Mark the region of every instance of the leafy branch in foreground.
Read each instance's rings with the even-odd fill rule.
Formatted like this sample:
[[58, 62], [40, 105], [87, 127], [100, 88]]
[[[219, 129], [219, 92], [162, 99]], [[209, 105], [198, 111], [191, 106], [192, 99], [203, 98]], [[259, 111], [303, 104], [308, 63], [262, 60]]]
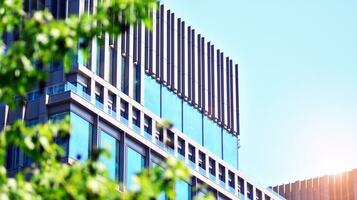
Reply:
[[[134, 178], [135, 188], [127, 190], [117, 184], [109, 178], [108, 172], [99, 160], [100, 156], [110, 156], [108, 151], [104, 149], [97, 149], [93, 151], [91, 158], [84, 162], [62, 163], [63, 153], [62, 147], [54, 142], [60, 138], [68, 138], [70, 131], [69, 117], [63, 121], [55, 123], [51, 121], [33, 126], [26, 126], [25, 121], [19, 120], [5, 127], [0, 134], [0, 199], [131, 199], [154, 199], [164, 192], [171, 199], [175, 199], [175, 183], [180, 180], [187, 181], [190, 176], [189, 170], [180, 162], [173, 159], [167, 159], [165, 169], [157, 167], [143, 170]], [[95, 39], [103, 37], [106, 33], [116, 38], [132, 24], [144, 23], [149, 29], [151, 25], [151, 10], [155, 9], [157, 4], [156, 0], [103, 0], [99, 1], [93, 12], [80, 15], [72, 15], [65, 19], [54, 19], [52, 15], [47, 9], [26, 13], [23, 8], [24, 0], [0, 0], [0, 100], [14, 110], [20, 107], [23, 102], [26, 92], [36, 87], [43, 89], [44, 84], [47, 79], [49, 66], [54, 62], [63, 61], [65, 73], [69, 71], [73, 62], [73, 57], [80, 51], [84, 52], [84, 57], [88, 57], [89, 43]], [[32, 161], [31, 165], [11, 178], [7, 176], [7, 172], [5, 166], [6, 154], [9, 147], [19, 148]], [[2, 39], [4, 35], [10, 33], [17, 37], [6, 45]], [[20, 100], [14, 101], [16, 95]], [[206, 199], [212, 199], [211, 195]]]

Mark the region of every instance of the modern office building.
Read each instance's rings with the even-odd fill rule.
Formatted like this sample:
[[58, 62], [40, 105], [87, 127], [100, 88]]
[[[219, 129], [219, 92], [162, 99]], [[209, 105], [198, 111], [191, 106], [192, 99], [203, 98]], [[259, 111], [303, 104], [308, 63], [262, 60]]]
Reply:
[[[44, 93], [35, 90], [28, 93], [26, 109], [18, 111], [11, 111], [4, 105], [0, 107], [0, 129], [16, 119], [22, 118], [29, 124], [61, 119], [69, 113], [71, 121], [72, 131], [69, 141], [60, 141], [65, 148], [67, 161], [82, 161], [88, 158], [92, 148], [109, 144], [112, 156], [110, 160], [103, 160], [113, 179], [130, 187], [132, 175], [144, 168], [159, 165], [166, 158], [170, 156], [180, 159], [190, 168], [192, 175], [191, 182], [181, 182], [177, 184], [177, 199], [191, 199], [197, 192], [193, 188], [205, 185], [219, 199], [246, 199], [257, 200], [284, 199], [271, 190], [259, 186], [238, 171], [239, 124], [238, 66], [217, 47], [176, 15], [162, 5], [153, 14], [153, 27], [151, 32], [141, 24], [133, 26], [118, 38], [112, 38], [107, 35], [93, 40], [90, 46], [90, 57], [88, 62], [83, 61], [83, 55], [79, 52], [70, 74], [64, 74], [60, 63], [55, 63], [51, 66], [49, 79]], [[91, 12], [96, 4], [96, 0], [43, 0], [41, 1], [27, 1], [26, 8], [29, 11], [47, 6], [56, 17], [64, 18], [71, 14], [81, 14], [85, 12]], [[9, 149], [7, 163], [10, 174], [22, 169], [31, 162], [15, 148]], [[172, 122], [172, 127], [166, 128], [159, 126], [166, 119]], [[8, 36], [6, 40], [11, 43], [12, 36]], [[103, 45], [98, 45], [102, 39]]]
[[357, 169], [333, 175], [327, 175], [319, 177], [309, 179], [301, 181], [296, 181], [293, 183], [284, 184], [273, 187], [273, 190], [283, 196], [288, 200], [357, 200]]

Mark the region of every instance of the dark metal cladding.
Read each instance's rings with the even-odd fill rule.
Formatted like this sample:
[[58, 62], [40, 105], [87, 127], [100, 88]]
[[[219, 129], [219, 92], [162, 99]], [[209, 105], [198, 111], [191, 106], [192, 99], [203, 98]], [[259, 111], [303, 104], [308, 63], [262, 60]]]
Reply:
[[201, 36], [199, 33], [197, 36], [197, 41], [198, 49], [197, 53], [198, 57], [197, 56], [198, 62], [198, 93], [198, 106], [200, 110], [202, 107], [202, 95], [201, 90], [202, 92], [202, 76], [201, 71], [202, 73], [201, 56]]
[[226, 87], [226, 96], [227, 100], [226, 104], [227, 112], [227, 117], [226, 124], [228, 128], [230, 125], [230, 92], [229, 77], [230, 73], [229, 68], [229, 57], [226, 57], [226, 81], [225, 79]]
[[177, 85], [177, 89], [178, 95], [181, 95], [182, 89], [181, 91], [182, 81], [182, 64], [181, 51], [182, 47], [181, 38], [181, 20], [182, 19], [178, 18], [177, 23], [177, 46], [178, 44], [177, 53], [177, 58], [178, 63], [177, 68], [178, 66]]
[[201, 94], [202, 96], [202, 103], [201, 101], [202, 108], [204, 113], [207, 113], [206, 98], [205, 91], [207, 87], [205, 83], [205, 81], [207, 77], [205, 75], [205, 71], [207, 70], [205, 65], [205, 61], [204, 57], [205, 53], [205, 40], [203, 36], [201, 39], [201, 64], [202, 88]]
[[137, 60], [139, 65], [142, 65], [143, 60], [142, 62], [141, 58], [142, 59], [142, 34], [143, 29], [142, 31], [142, 28], [143, 27], [142, 24], [141, 22], [138, 26], [138, 58]]
[[138, 53], [137, 55], [138, 47], [138, 27], [139, 26], [135, 25], [133, 27], [133, 59], [135, 63], [138, 59]]
[[230, 60], [230, 66], [229, 64], [230, 72], [229, 84], [230, 86], [230, 116], [231, 114], [230, 119], [230, 124], [229, 128], [232, 132], [234, 129], [234, 107], [233, 103], [234, 105], [233, 98], [234, 100], [233, 95], [234, 95], [233, 88], [233, 62], [234, 61]]
[[171, 45], [170, 56], [171, 62], [170, 66], [171, 70], [171, 78], [170, 76], [171, 84], [170, 83], [172, 91], [176, 91], [175, 82], [175, 75], [176, 77], [175, 70], [175, 51], [175, 25], [175, 15], [173, 12], [171, 15], [171, 20], [170, 18], [171, 24], [170, 32], [171, 38], [171, 42], [170, 47]]
[[236, 88], [235, 86], [236, 94], [236, 114], [235, 112], [236, 118], [236, 123], [237, 125], [236, 132], [238, 136], [240, 134], [240, 130], [239, 115], [239, 86], [238, 88], [239, 84], [239, 75], [238, 71], [239, 73], [238, 67], [239, 67], [237, 63], [235, 66], [235, 76], [236, 82], [235, 80]]
[[185, 61], [186, 57], [185, 53], [185, 23], [183, 20], [181, 27], [181, 40], [182, 44], [181, 49], [181, 63], [182, 67], [181, 68], [182, 72], [181, 79], [182, 77], [181, 85], [182, 83], [181, 90], [181, 94], [183, 98], [187, 99], [186, 92], [186, 80], [185, 82], [186, 77], [186, 73], [187, 73], [185, 69], [186, 65]]
[[211, 45], [211, 49], [210, 53], [211, 57], [211, 89], [211, 113], [213, 120], [215, 117], [215, 77], [216, 73], [215, 72], [216, 68], [214, 60], [215, 58], [214, 49], [214, 45]]
[[159, 50], [159, 74], [159, 78], [160, 82], [164, 82], [165, 84], [164, 73], [164, 50], [165, 52], [164, 45], [164, 25], [165, 27], [164, 20], [164, 14], [165, 16], [164, 6], [162, 5], [160, 6], [159, 21], [159, 43], [160, 47]]
[[192, 89], [192, 94], [191, 92], [192, 100], [193, 104], [195, 104], [197, 98], [196, 95], [196, 73], [195, 59], [196, 59], [195, 55], [196, 50], [195, 43], [195, 31], [196, 30], [192, 29], [191, 37], [192, 61], [192, 83], [191, 81]]
[[166, 55], [167, 56], [166, 59], [166, 78], [167, 84], [170, 88], [171, 86], [171, 51], [171, 42], [172, 44], [171, 35], [171, 22], [170, 18], [171, 14], [169, 9], [166, 14], [166, 19], [167, 17], [166, 24], [167, 22], [166, 37], [166, 45], [167, 43], [166, 52], [167, 52]]
[[230, 98], [229, 77], [230, 72], [229, 71], [229, 57], [226, 57], [226, 78], [225, 82], [226, 86], [226, 95], [227, 101], [224, 103], [226, 103], [225, 107], [226, 105], [227, 113], [227, 118], [225, 122], [225, 125], [229, 127], [230, 123], [229, 124], [230, 120]]
[[220, 54], [220, 50], [218, 49], [216, 53], [217, 61], [217, 92], [217, 96], [218, 102], [217, 100], [218, 111], [217, 116], [219, 124], [221, 121], [221, 117], [222, 109], [221, 105], [222, 100], [221, 91], [220, 82], [221, 84], [221, 63]]
[[224, 56], [223, 52], [221, 52], [220, 59], [220, 75], [221, 79], [220, 82], [221, 94], [220, 93], [221, 99], [221, 114], [220, 112], [221, 123], [224, 124], [225, 118], [224, 113], [225, 115], [224, 103], [225, 105], [224, 94], [224, 69], [223, 71], [224, 67]]
[[[140, 33], [143, 31], [141, 26], [134, 27], [134, 48], [133, 55], [134, 60], [144, 64], [145, 72], [154, 76], [160, 82], [164, 84], [182, 98], [200, 110], [200, 111], [232, 133], [237, 133], [239, 128], [238, 103], [239, 99], [238, 94], [238, 68], [234, 65], [232, 60], [227, 57], [210, 42], [206, 42], [204, 37], [200, 34], [196, 34], [195, 30], [191, 26], [187, 26], [185, 22], [180, 18], [176, 19], [174, 14], [169, 10], [165, 10], [164, 6], [160, 5], [154, 17], [154, 22], [153, 26], [154, 34], [146, 28], [144, 34]], [[128, 32], [123, 35], [121, 43], [122, 47], [122, 52], [126, 54], [126, 61], [128, 58], [128, 39], [129, 35]], [[142, 40], [145, 40], [145, 52], [142, 48]], [[141, 53], [145, 53], [142, 57]], [[144, 58], [144, 61], [139, 60]]]
[[160, 76], [160, 43], [160, 10], [159, 8], [156, 13], [156, 25], [155, 29], [156, 35], [155, 47], [156, 51], [155, 54], [156, 60], [155, 58], [156, 63], [154, 63], [155, 65], [155, 76], [157, 80], [160, 80], [159, 76]]
[[187, 84], [188, 92], [188, 101], [191, 102], [192, 100], [192, 52], [191, 35], [191, 28], [189, 25], [187, 32], [187, 36], [188, 42], [187, 47], [188, 51], [187, 49], [188, 68], [187, 77], [188, 75], [188, 86]]
[[152, 75], [153, 73], [153, 61], [154, 53], [153, 44], [154, 46], [153, 41], [153, 35], [152, 31], [149, 31], [149, 36], [148, 34], [149, 38], [148, 38], [149, 40], [148, 55], [149, 74]]
[[211, 44], [209, 41], [207, 44], [207, 82], [208, 84], [206, 90], [208, 90], [207, 95], [208, 105], [207, 107], [208, 115], [211, 116], [211, 84], [212, 80], [211, 79], [211, 50], [210, 46]]

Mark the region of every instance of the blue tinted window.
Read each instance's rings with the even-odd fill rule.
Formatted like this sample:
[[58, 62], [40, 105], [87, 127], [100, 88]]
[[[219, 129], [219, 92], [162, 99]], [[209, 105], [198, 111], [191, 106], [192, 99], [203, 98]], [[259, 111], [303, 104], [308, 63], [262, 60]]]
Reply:
[[152, 78], [146, 75], [144, 77], [144, 106], [158, 116], [160, 116], [160, 93], [161, 87], [159, 83], [158, 83]]
[[222, 138], [221, 133], [222, 135], [222, 129], [213, 121], [206, 117], [204, 117], [204, 147], [205, 147], [210, 151], [219, 157], [222, 157]]
[[118, 145], [119, 145], [116, 139], [108, 134], [108, 133], [101, 131], [101, 133], [100, 140], [101, 138], [100, 146], [103, 148], [105, 148], [110, 151], [109, 152], [111, 156], [110, 158], [104, 157], [104, 156], [100, 159], [101, 161], [106, 167], [109, 173], [109, 177], [113, 179], [114, 180], [116, 180], [117, 175], [117, 171], [118, 163], [117, 164], [118, 157], [117, 153]]
[[[55, 138], [55, 142], [62, 147], [64, 151], [64, 155], [62, 156], [67, 157], [68, 155], [68, 149], [69, 141], [69, 137], [62, 137], [58, 136], [56, 137]], [[67, 112], [63, 112], [61, 113], [53, 114], [49, 116], [49, 119], [53, 121], [54, 123], [64, 119], [66, 115], [70, 114]], [[33, 161], [28, 161], [25, 161], [29, 163]]]
[[[78, 64], [85, 65], [86, 65], [86, 62], [84, 57], [85, 57], [83, 50], [84, 49], [80, 49], [79, 48], [77, 57], [78, 63]], [[84, 40], [81, 38], [80, 38], [78, 43], [80, 44], [78, 46], [80, 47], [84, 45]]]
[[167, 88], [163, 87], [162, 90], [162, 117], [163, 119], [167, 119], [179, 130], [181, 130], [182, 124], [182, 100], [174, 93], [168, 90]]
[[[166, 194], [163, 192], [161, 192], [157, 198], [156, 200], [166, 200], [167, 198], [166, 199]], [[153, 167], [157, 167], [157, 165], [160, 169], [164, 170], [161, 166], [154, 162], [152, 164]]]
[[176, 199], [183, 200], [191, 200], [191, 187], [187, 182], [183, 181], [178, 181], [176, 184]]
[[127, 174], [126, 178], [127, 178], [126, 184], [128, 187], [132, 187], [133, 185], [133, 179], [132, 181], [133, 176], [137, 174], [139, 172], [144, 168], [144, 162], [145, 164], [144, 156], [143, 156], [139, 153], [129, 147], [127, 149]]
[[236, 136], [234, 136], [227, 131], [225, 130], [223, 130], [223, 147], [224, 145], [223, 154], [223, 158], [225, 161], [238, 169], [238, 140]]
[[193, 107], [188, 104], [189, 103], [184, 102], [183, 105], [183, 133], [187, 135], [191, 138], [197, 142], [202, 145], [203, 144], [202, 139], [202, 114], [197, 110]]
[[79, 159], [82, 161], [84, 161], [88, 159], [90, 144], [90, 140], [92, 133], [92, 124], [91, 124], [85, 120], [74, 113], [71, 113], [70, 117], [71, 121], [71, 129], [72, 131], [70, 135], [69, 150], [69, 155], [70, 157], [75, 159]]

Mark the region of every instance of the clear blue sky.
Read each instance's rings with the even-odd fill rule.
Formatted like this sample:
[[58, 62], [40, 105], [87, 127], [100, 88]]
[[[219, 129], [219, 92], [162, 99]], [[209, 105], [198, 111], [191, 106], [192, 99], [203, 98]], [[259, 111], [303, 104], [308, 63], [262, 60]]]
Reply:
[[266, 186], [357, 168], [357, 0], [338, 0], [334, 1], [322, 0], [301, 0], [297, 1], [275, 0], [268, 1], [264, 0], [243, 1], [239, 0], [167, 0], [162, 1], [198, 31], [224, 51], [239, 64], [241, 142], [240, 157], [240, 169], [247, 175]]

